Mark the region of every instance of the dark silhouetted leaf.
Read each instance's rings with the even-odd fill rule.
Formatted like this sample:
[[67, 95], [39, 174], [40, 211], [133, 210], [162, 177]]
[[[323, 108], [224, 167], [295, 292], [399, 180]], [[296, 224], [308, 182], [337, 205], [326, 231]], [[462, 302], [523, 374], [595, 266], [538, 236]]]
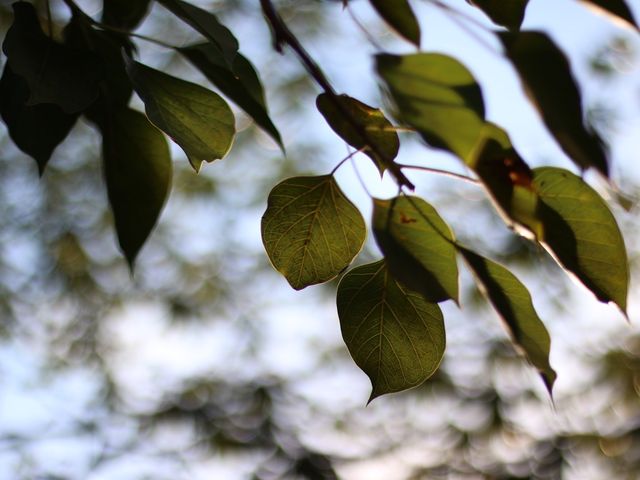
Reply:
[[603, 302], [614, 302], [625, 313], [629, 280], [629, 267], [623, 238], [615, 219], [604, 200], [587, 184], [579, 177], [563, 169], [548, 167], [534, 169], [534, 185], [539, 194], [538, 215], [544, 229], [541, 239], [565, 268], [570, 271]]
[[276, 141], [281, 148], [283, 148], [281, 136], [269, 116], [264, 96], [263, 87], [256, 71], [248, 59], [238, 52], [233, 61], [233, 70], [228, 67], [216, 48], [210, 44], [199, 44], [177, 49], [183, 55], [197, 68], [224, 94], [254, 119], [256, 123]]
[[402, 36], [417, 46], [420, 47], [420, 27], [417, 19], [408, 1], [406, 0], [370, 0], [370, 2], [384, 20]]
[[471, 4], [476, 6], [482, 10], [493, 22], [499, 25], [504, 26], [511, 30], [519, 30], [524, 19], [526, 8], [529, 0], [466, 0]]
[[156, 223], [170, 189], [172, 166], [167, 142], [162, 133], [153, 126], [142, 113], [127, 109], [114, 110], [108, 122], [102, 127], [104, 167], [108, 196], [113, 213], [120, 246], [131, 268], [139, 251], [145, 242]]
[[389, 200], [374, 199], [373, 228], [376, 241], [384, 255], [390, 272], [402, 283], [412, 290], [421, 293], [428, 301], [437, 302], [449, 299], [458, 300], [458, 272], [456, 260], [456, 251], [452, 234], [448, 226], [442, 219], [434, 208], [422, 199], [417, 197], [400, 196]]
[[415, 128], [430, 145], [450, 151], [464, 159], [468, 157], [481, 138], [484, 122], [484, 107], [481, 89], [469, 71], [454, 58], [439, 54], [420, 53], [411, 55], [401, 56], [382, 54], [376, 56], [378, 73], [384, 79], [397, 106], [399, 116], [403, 122]]
[[365, 223], [359, 211], [344, 195], [331, 175], [311, 177], [298, 177], [287, 179], [273, 188], [268, 199], [268, 205], [262, 220], [262, 239], [268, 255], [276, 270], [283, 274], [292, 287], [297, 290], [330, 280], [339, 274], [351, 263], [362, 247], [366, 234]]
[[11, 71], [10, 66], [6, 63], [0, 83], [0, 114], [7, 127], [10, 136], [16, 146], [36, 160], [40, 175], [41, 175], [56, 146], [64, 140], [75, 123], [78, 114], [66, 114], [55, 104], [43, 104], [28, 106], [27, 101], [29, 94], [28, 86], [25, 80]]
[[100, 80], [104, 77], [103, 67], [95, 56], [84, 52], [74, 50], [53, 41], [46, 36], [42, 30], [34, 6], [25, 2], [13, 3], [14, 13], [14, 21], [5, 38], [2, 51], [7, 55], [12, 71], [26, 80], [30, 94], [27, 104], [32, 105], [46, 103], [57, 104], [65, 113], [77, 113], [90, 105], [98, 98]]
[[158, 2], [184, 21], [210, 41], [212, 46], [217, 49], [219, 54], [229, 68], [233, 68], [235, 58], [239, 49], [238, 41], [229, 29], [220, 23], [214, 14], [181, 0], [158, 0]]
[[369, 377], [373, 387], [369, 401], [383, 394], [401, 391], [420, 385], [434, 373], [440, 365], [445, 349], [445, 334], [443, 316], [437, 304], [427, 302], [422, 296], [407, 289], [397, 282], [387, 269], [384, 260], [358, 267], [345, 274], [337, 289], [337, 306], [343, 338], [355, 362]]
[[127, 71], [136, 91], [144, 102], [147, 115], [154, 124], [170, 136], [185, 152], [192, 166], [198, 172], [203, 161], [210, 162], [224, 157], [231, 147], [235, 134], [235, 120], [232, 112], [228, 105], [219, 95], [200, 86], [171, 76], [133, 61], [127, 57]]
[[149, 9], [150, 0], [104, 0], [103, 4], [102, 21], [104, 24], [128, 30], [132, 30], [139, 25], [146, 15]]
[[548, 128], [568, 156], [579, 166], [584, 169], [593, 167], [608, 177], [608, 166], [607, 155], [603, 143], [595, 132], [589, 130], [585, 125], [579, 88], [572, 75], [568, 59], [546, 34], [539, 32], [523, 32], [516, 34], [501, 32], [499, 36], [506, 49], [507, 54], [518, 72], [524, 87]]
[[635, 20], [632, 12], [627, 4], [624, 0], [580, 0], [589, 7], [593, 7], [596, 10], [612, 17], [617, 20], [621, 20], [625, 23], [637, 30], [639, 28]]
[[[385, 117], [381, 110], [374, 108], [346, 95], [340, 95], [335, 98], [350, 115], [350, 119], [357, 122], [367, 133], [367, 139], [362, 137], [345, 117], [343, 112], [334, 103], [328, 94], [324, 93], [317, 97], [316, 104], [318, 109], [332, 129], [347, 143], [358, 150], [365, 148], [364, 152], [373, 160], [382, 174], [385, 170], [387, 165], [393, 161], [398, 153], [400, 144], [398, 136], [393, 126]], [[370, 142], [376, 143], [374, 148], [367, 147]]]
[[526, 357], [539, 371], [550, 395], [556, 378], [556, 373], [549, 364], [550, 342], [550, 337], [544, 325], [538, 316], [533, 306], [531, 296], [525, 286], [509, 271], [501, 265], [482, 257], [467, 249], [460, 248], [461, 253], [474, 273], [482, 289], [504, 322], [514, 343], [521, 349]]

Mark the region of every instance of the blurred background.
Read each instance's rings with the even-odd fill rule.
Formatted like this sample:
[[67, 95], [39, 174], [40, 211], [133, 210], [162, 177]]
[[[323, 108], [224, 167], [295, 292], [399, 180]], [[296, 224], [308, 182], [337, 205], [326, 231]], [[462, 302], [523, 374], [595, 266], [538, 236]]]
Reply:
[[[422, 386], [404, 393], [381, 397], [365, 407], [371, 389], [367, 377], [354, 365], [341, 339], [335, 304], [335, 282], [295, 293], [270, 265], [260, 243], [260, 222], [270, 187], [291, 175], [328, 173], [348, 152], [313, 106], [317, 91], [290, 51], [275, 54], [257, 0], [193, 2], [213, 10], [236, 33], [243, 51], [261, 73], [273, 117], [285, 140], [287, 156], [241, 112], [237, 112], [238, 136], [231, 155], [194, 173], [178, 147], [173, 146], [175, 175], [172, 193], [158, 225], [139, 257], [134, 278], [118, 251], [99, 160], [100, 137], [82, 120], [54, 154], [41, 180], [35, 162], [16, 149], [0, 125], [0, 479], [59, 480], [360, 479], [639, 479], [640, 471], [640, 299], [638, 288], [638, 205], [640, 121], [640, 38], [637, 32], [614, 25], [573, 0], [531, 0], [523, 27], [547, 30], [570, 57], [589, 117], [612, 147], [613, 178], [625, 198], [589, 174], [586, 179], [608, 200], [624, 232], [632, 268], [629, 324], [614, 307], [600, 304], [590, 293], [570, 280], [545, 253], [520, 239], [504, 226], [478, 187], [446, 177], [408, 171], [420, 194], [435, 206], [463, 241], [512, 268], [531, 290], [536, 308], [552, 336], [551, 362], [558, 374], [553, 405], [534, 369], [515, 353], [497, 317], [463, 271], [461, 307], [444, 303], [448, 350], [439, 372]], [[532, 167], [550, 164], [573, 169], [537, 117], [489, 30], [493, 27], [481, 13], [459, 0], [443, 1], [464, 15], [452, 15], [430, 1], [413, 1], [423, 29], [423, 49], [454, 55], [470, 68], [483, 87], [489, 118], [507, 128], [517, 149]], [[340, 1], [282, 0], [276, 6], [339, 91], [376, 106], [386, 105], [372, 68], [371, 55], [381, 48], [400, 53], [413, 51], [382, 24], [365, 0], [353, 0], [345, 11]], [[392, 181], [380, 178], [367, 156], [358, 156], [337, 172], [342, 188], [368, 218], [371, 195], [392, 196], [396, 190]], [[199, 38], [156, 4], [136, 32], [181, 46]], [[403, 133], [400, 161], [467, 173], [456, 159], [425, 148], [414, 134]], [[185, 61], [155, 44], [136, 40], [143, 63], [206, 84]], [[61, 2], [52, 1], [54, 20], [61, 29], [68, 14]], [[78, 5], [99, 19], [101, 1], [81, 0]], [[370, 238], [357, 262], [380, 258]], [[11, 24], [11, 7], [4, 1], [0, 7], [2, 32]], [[640, 18], [640, 0], [627, 0], [636, 15]]]

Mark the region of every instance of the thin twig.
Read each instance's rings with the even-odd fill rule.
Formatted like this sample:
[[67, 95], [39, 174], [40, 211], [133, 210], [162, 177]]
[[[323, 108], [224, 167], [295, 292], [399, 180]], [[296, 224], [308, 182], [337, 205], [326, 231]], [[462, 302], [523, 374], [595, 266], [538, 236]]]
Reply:
[[399, 167], [409, 169], [413, 169], [436, 174], [447, 176], [458, 179], [477, 185], [481, 185], [480, 181], [476, 179], [466, 175], [460, 174], [446, 170], [430, 167], [402, 164], [398, 164]]
[[347, 2], [346, 9], [350, 16], [352, 20], [360, 30], [361, 30], [365, 37], [374, 48], [379, 51], [383, 51], [383, 48], [381, 46], [370, 33], [360, 21], [352, 10], [351, 6]]
[[334, 175], [337, 170], [347, 161], [353, 157], [357, 154], [363, 152], [366, 147], [351, 152], [344, 158], [334, 167], [330, 173], [330, 175]]

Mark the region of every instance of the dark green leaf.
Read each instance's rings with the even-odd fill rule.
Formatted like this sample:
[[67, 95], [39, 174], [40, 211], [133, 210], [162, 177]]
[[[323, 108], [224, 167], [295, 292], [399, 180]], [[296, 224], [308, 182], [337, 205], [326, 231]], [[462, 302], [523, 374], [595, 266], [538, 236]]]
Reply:
[[546, 34], [539, 32], [523, 32], [516, 34], [501, 32], [499, 36], [506, 49], [507, 54], [518, 72], [524, 87], [548, 128], [568, 156], [579, 166], [584, 169], [593, 167], [608, 177], [608, 167], [607, 154], [602, 142], [596, 134], [585, 126], [580, 91], [571, 71], [568, 59]]
[[132, 30], [136, 28], [146, 15], [149, 9], [150, 0], [103, 0], [102, 22], [107, 25], [128, 30]]
[[370, 0], [370, 2], [384, 20], [402, 36], [417, 46], [420, 47], [420, 27], [417, 19], [408, 1], [406, 0]]
[[528, 0], [466, 0], [471, 4], [476, 6], [482, 10], [495, 23], [506, 27], [511, 30], [519, 30], [524, 18]]
[[219, 95], [200, 86], [174, 77], [136, 62], [127, 57], [127, 71], [136, 91], [144, 102], [147, 115], [152, 122], [171, 137], [185, 152], [192, 166], [198, 172], [203, 161], [210, 162], [224, 157], [231, 147], [235, 134], [235, 120], [232, 112], [228, 105]]
[[159, 3], [176, 15], [209, 40], [213, 46], [229, 68], [233, 68], [234, 61], [239, 48], [238, 41], [229, 29], [220, 23], [214, 14], [181, 0], [158, 0]]
[[13, 4], [15, 19], [6, 35], [3, 45], [3, 52], [7, 55], [12, 71], [26, 80], [30, 94], [27, 104], [32, 105], [47, 103], [57, 104], [65, 113], [75, 113], [84, 109], [94, 102], [98, 96], [100, 80], [104, 77], [102, 65], [93, 55], [66, 47], [49, 39], [42, 30], [34, 6], [25, 2], [18, 2]]
[[420, 53], [411, 55], [401, 56], [382, 54], [376, 56], [378, 73], [384, 79], [397, 106], [399, 116], [403, 122], [415, 128], [430, 145], [450, 151], [465, 160], [474, 149], [482, 136], [484, 121], [484, 107], [481, 89], [469, 71], [454, 58], [439, 54]]
[[638, 30], [638, 26], [635, 20], [632, 12], [625, 1], [621, 0], [581, 0], [582, 2], [600, 12], [612, 16], [616, 19], [621, 20], [627, 24]]
[[572, 273], [603, 302], [614, 302], [625, 313], [629, 281], [629, 267], [623, 238], [615, 219], [604, 200], [587, 184], [579, 177], [564, 169], [545, 167], [534, 169], [534, 184], [540, 198], [537, 215], [544, 228], [541, 238], [563, 266]]
[[167, 142], [162, 133], [151, 124], [143, 114], [129, 109], [114, 110], [108, 122], [102, 127], [104, 169], [110, 205], [114, 215], [119, 244], [131, 268], [139, 251], [145, 242], [156, 223], [170, 189], [172, 166]]
[[239, 53], [234, 57], [232, 70], [227, 66], [216, 48], [210, 44], [199, 44], [177, 49], [183, 55], [211, 81], [224, 94], [254, 119], [256, 123], [276, 141], [282, 149], [283, 145], [280, 134], [270, 118], [268, 113], [262, 85], [257, 73], [248, 59]]
[[383, 394], [401, 391], [420, 385], [434, 373], [440, 365], [445, 349], [445, 334], [443, 316], [437, 304], [427, 302], [422, 296], [407, 289], [397, 282], [387, 269], [384, 260], [352, 269], [343, 277], [338, 287], [337, 306], [343, 338], [355, 362], [369, 377], [373, 387], [369, 401]]
[[428, 301], [438, 302], [450, 299], [458, 301], [458, 272], [456, 260], [456, 251], [452, 234], [448, 226], [433, 207], [422, 199], [417, 197], [400, 196], [389, 200], [374, 199], [373, 230], [376, 240], [387, 261], [388, 268], [397, 279], [412, 290], [421, 293]]
[[[367, 138], [362, 137], [345, 117], [344, 113], [334, 102], [328, 94], [324, 93], [317, 97], [316, 104], [318, 109], [332, 129], [347, 143], [358, 150], [362, 149], [376, 164], [381, 174], [385, 171], [387, 165], [393, 161], [398, 153], [400, 144], [398, 136], [393, 126], [386, 118], [381, 110], [374, 108], [346, 95], [340, 95], [334, 98], [350, 115], [350, 119], [358, 123], [362, 129], [367, 132]], [[369, 143], [375, 143], [373, 148], [369, 147]]]
[[538, 316], [533, 306], [531, 296], [525, 286], [509, 271], [501, 265], [482, 257], [467, 249], [460, 248], [461, 253], [474, 273], [483, 290], [503, 321], [514, 342], [523, 352], [526, 357], [539, 371], [550, 395], [556, 378], [556, 373], [549, 364], [550, 342], [550, 337], [544, 325]]
[[365, 223], [359, 211], [344, 195], [331, 175], [311, 177], [297, 177], [285, 180], [276, 186], [269, 195], [267, 208], [262, 220], [262, 239], [269, 258], [276, 269], [283, 274], [294, 289], [299, 290], [307, 286], [328, 281], [335, 277], [351, 263], [362, 247], [366, 234]]
[[0, 114], [7, 127], [10, 137], [18, 148], [35, 159], [41, 175], [56, 146], [64, 140], [75, 123], [78, 114], [66, 114], [55, 104], [43, 104], [28, 106], [27, 101], [29, 94], [28, 86], [25, 80], [11, 71], [10, 66], [6, 63], [0, 83]]

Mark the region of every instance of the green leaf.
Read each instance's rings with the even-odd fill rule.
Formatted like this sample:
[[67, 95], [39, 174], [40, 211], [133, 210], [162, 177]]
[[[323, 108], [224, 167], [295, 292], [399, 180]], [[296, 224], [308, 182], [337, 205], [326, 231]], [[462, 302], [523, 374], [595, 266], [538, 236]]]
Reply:
[[384, 260], [358, 267], [345, 274], [337, 289], [337, 306], [343, 338], [355, 362], [371, 379], [372, 391], [369, 401], [381, 395], [404, 390], [420, 385], [437, 370], [443, 357], [446, 343], [443, 316], [437, 304], [427, 302], [422, 296], [403, 287], [388, 271]]
[[29, 94], [28, 86], [25, 80], [12, 72], [9, 64], [5, 64], [4, 72], [0, 81], [0, 114], [7, 127], [10, 137], [18, 148], [35, 159], [37, 163], [40, 175], [42, 175], [54, 149], [64, 140], [75, 123], [78, 116], [77, 114], [66, 114], [56, 105], [52, 104], [26, 105]]
[[531, 296], [526, 287], [508, 270], [500, 265], [464, 248], [460, 248], [460, 252], [472, 270], [484, 292], [502, 319], [513, 341], [522, 351], [531, 364], [537, 368], [550, 394], [557, 375], [549, 364], [550, 343], [550, 337], [544, 325], [538, 316], [533, 306]]
[[417, 19], [408, 1], [406, 0], [370, 0], [370, 2], [384, 20], [395, 30], [402, 36], [414, 44], [418, 47], [420, 46], [420, 27]]
[[429, 145], [450, 151], [463, 159], [467, 158], [481, 138], [484, 124], [484, 107], [481, 89], [469, 71], [454, 58], [439, 54], [421, 53], [403, 56], [381, 54], [376, 56], [378, 73], [386, 83], [398, 109], [398, 113], [402, 121], [416, 129]]
[[515, 67], [526, 90], [533, 104], [538, 110], [547, 127], [567, 155], [579, 166], [584, 169], [594, 167], [604, 175], [609, 176], [607, 154], [600, 138], [585, 126], [580, 90], [572, 74], [568, 59], [546, 34], [539, 32], [522, 32], [517, 34], [502, 32], [498, 34], [506, 50], [507, 55]]
[[308, 286], [328, 281], [335, 277], [349, 265], [362, 248], [366, 234], [365, 223], [358, 209], [347, 199], [331, 175], [310, 177], [297, 177], [288, 179], [275, 186], [269, 195], [267, 208], [262, 219], [261, 229], [263, 242], [268, 255], [275, 269], [282, 273], [293, 288], [299, 290]]
[[510, 30], [519, 30], [524, 19], [526, 9], [529, 0], [467, 0], [467, 2], [479, 8], [496, 24], [506, 27]]
[[455, 248], [453, 236], [448, 226], [433, 207], [421, 198], [409, 196], [401, 196], [388, 200], [374, 199], [373, 230], [376, 241], [387, 261], [388, 268], [395, 278], [412, 290], [421, 293], [429, 302], [438, 302], [450, 299], [458, 302], [458, 273]]
[[3, 45], [3, 51], [7, 56], [12, 71], [26, 80], [30, 94], [27, 105], [49, 103], [58, 105], [65, 113], [76, 113], [86, 108], [97, 99], [99, 91], [99, 83], [104, 75], [102, 65], [93, 55], [71, 49], [52, 40], [42, 31], [35, 8], [30, 3], [16, 1], [13, 5], [14, 13], [14, 21], [7, 33]]
[[103, 0], [102, 23], [127, 30], [134, 30], [145, 17], [149, 9], [150, 0]]
[[281, 148], [283, 148], [282, 140], [279, 132], [269, 116], [264, 95], [263, 87], [256, 71], [248, 59], [239, 53], [234, 57], [232, 69], [228, 67], [216, 48], [210, 44], [199, 44], [177, 49], [193, 65], [224, 94], [254, 119], [256, 123], [276, 141]]
[[615, 19], [620, 20], [637, 30], [639, 29], [638, 25], [635, 20], [632, 12], [625, 1], [621, 0], [580, 0], [585, 4], [591, 7], [595, 10], [605, 14], [611, 16]]
[[144, 102], [147, 115], [152, 122], [171, 137], [185, 152], [194, 170], [199, 171], [203, 161], [210, 162], [224, 157], [231, 147], [235, 134], [235, 120], [232, 112], [228, 105], [219, 95], [200, 86], [174, 77], [136, 62], [126, 57], [127, 71], [136, 91]]
[[158, 2], [201, 34], [211, 42], [212, 48], [215, 48], [228, 67], [233, 68], [234, 61], [238, 51], [239, 45], [237, 40], [231, 31], [219, 22], [217, 18], [214, 14], [181, 0], [158, 0]]
[[136, 257], [156, 223], [170, 189], [172, 166], [167, 142], [162, 133], [151, 124], [143, 114], [129, 109], [113, 110], [108, 123], [103, 125], [103, 156], [105, 177], [110, 204], [113, 212], [120, 247], [132, 269]]
[[603, 302], [614, 302], [625, 313], [629, 281], [629, 267], [623, 238], [615, 219], [604, 200], [587, 184], [579, 176], [560, 168], [544, 167], [534, 169], [534, 185], [539, 195], [538, 216], [543, 225], [544, 230], [541, 239], [564, 267], [572, 273]]
[[[318, 109], [332, 129], [347, 143], [358, 150], [362, 149], [376, 164], [381, 174], [385, 171], [387, 165], [395, 159], [398, 153], [400, 145], [398, 135], [393, 126], [386, 118], [381, 110], [372, 107], [346, 95], [340, 95], [334, 98], [351, 117], [367, 134], [367, 138], [362, 137], [345, 117], [344, 113], [334, 102], [328, 94], [324, 93], [317, 97], [316, 104]], [[369, 146], [370, 142], [374, 144], [373, 148]]]

